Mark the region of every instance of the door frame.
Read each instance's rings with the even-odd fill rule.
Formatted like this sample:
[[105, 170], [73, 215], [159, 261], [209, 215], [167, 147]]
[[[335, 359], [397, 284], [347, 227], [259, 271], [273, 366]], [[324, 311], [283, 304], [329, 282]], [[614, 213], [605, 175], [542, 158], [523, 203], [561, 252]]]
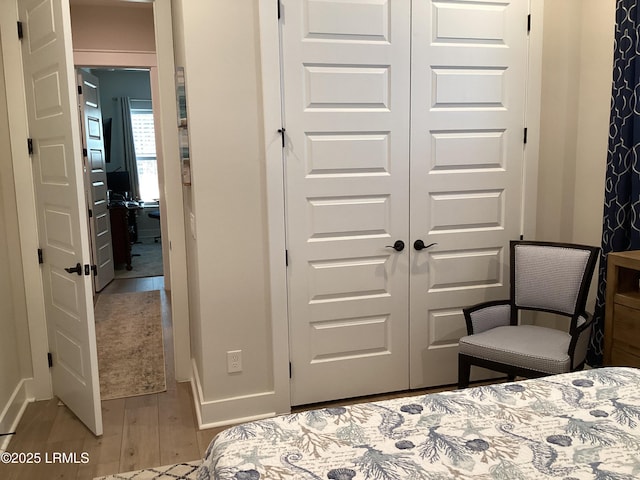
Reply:
[[[281, 76], [281, 52], [277, 1], [259, 0], [259, 16], [263, 109], [263, 131], [266, 169], [266, 184], [269, 250], [270, 291], [273, 347], [274, 389], [279, 412], [290, 409], [289, 348], [289, 327], [287, 273], [285, 261], [286, 242], [285, 173], [281, 134], [277, 130], [287, 127], [283, 122], [282, 94], [284, 87]], [[528, 82], [526, 97], [526, 122], [528, 136], [524, 154], [522, 211], [522, 223], [521, 230], [528, 239], [535, 239], [540, 123], [543, 23], [544, 0], [529, 0], [529, 11], [531, 15], [531, 30], [529, 34]]]
[[[16, 22], [19, 18], [16, 1], [0, 2], [0, 29], [5, 77], [7, 96], [10, 140], [18, 216], [21, 253], [25, 285], [26, 303], [31, 353], [32, 377], [25, 382], [28, 399], [50, 399], [52, 395], [52, 383], [47, 361], [48, 344], [43, 285], [36, 252], [39, 246], [35, 194], [31, 162], [26, 146], [28, 127], [20, 41], [17, 36]], [[171, 0], [155, 0], [153, 5], [157, 68], [158, 104], [160, 112], [162, 163], [165, 179], [164, 192], [166, 200], [166, 239], [169, 243], [169, 262], [174, 342], [176, 381], [188, 381], [191, 377], [191, 372], [185, 229], [180, 165], [177, 159], [179, 151], [175, 94], [175, 69], [173, 53], [173, 35], [171, 13]]]

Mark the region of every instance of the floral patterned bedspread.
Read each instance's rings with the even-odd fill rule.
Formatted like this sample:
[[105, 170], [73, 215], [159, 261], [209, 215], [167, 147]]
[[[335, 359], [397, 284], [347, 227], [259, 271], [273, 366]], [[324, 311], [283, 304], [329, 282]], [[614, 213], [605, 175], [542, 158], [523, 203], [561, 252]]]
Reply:
[[350, 406], [319, 409], [238, 425], [222, 432], [212, 441], [198, 474], [198, 480], [308, 480], [344, 480], [503, 479], [507, 480], [556, 478], [566, 480], [580, 479], [621, 480], [640, 478], [640, 370], [618, 367], [611, 367], [521, 381]]

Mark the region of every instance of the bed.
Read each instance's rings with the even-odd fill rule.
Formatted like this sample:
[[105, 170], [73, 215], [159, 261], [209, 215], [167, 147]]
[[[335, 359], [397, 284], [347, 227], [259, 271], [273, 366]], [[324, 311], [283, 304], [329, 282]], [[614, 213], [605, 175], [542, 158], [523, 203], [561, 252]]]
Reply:
[[222, 432], [211, 442], [197, 476], [198, 480], [282, 480], [286, 479], [373, 480], [503, 479], [507, 480], [555, 478], [567, 480], [574, 479], [623, 480], [640, 478], [640, 370], [622, 367], [608, 367], [535, 379], [348, 406], [317, 409], [239, 425]]

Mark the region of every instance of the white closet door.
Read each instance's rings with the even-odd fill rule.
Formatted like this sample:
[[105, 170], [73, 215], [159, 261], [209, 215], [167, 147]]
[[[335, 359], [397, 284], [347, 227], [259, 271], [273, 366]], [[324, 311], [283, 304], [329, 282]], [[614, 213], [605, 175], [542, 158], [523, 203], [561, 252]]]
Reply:
[[[292, 404], [302, 404], [408, 388], [408, 233], [408, 206], [410, 54], [410, 0], [282, 0], [282, 35], [286, 144], [285, 150], [290, 338], [292, 369]], [[407, 245], [400, 253], [388, 246], [402, 239]]]
[[523, 179], [525, 95], [528, 47], [527, 30], [528, 1], [522, 0], [493, 0], [489, 2], [474, 0], [414, 0], [412, 12], [411, 206], [411, 242], [421, 238], [426, 245], [437, 242], [435, 246], [421, 251], [411, 250], [411, 388], [457, 382], [457, 341], [467, 333], [461, 308], [482, 301], [508, 297], [508, 241], [517, 238], [521, 232]]

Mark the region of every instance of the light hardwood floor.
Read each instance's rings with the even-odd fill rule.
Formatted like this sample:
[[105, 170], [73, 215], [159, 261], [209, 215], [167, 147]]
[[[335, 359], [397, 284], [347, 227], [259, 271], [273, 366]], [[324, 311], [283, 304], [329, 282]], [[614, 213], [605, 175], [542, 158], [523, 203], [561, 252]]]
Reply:
[[[225, 427], [203, 430], [198, 430], [190, 384], [175, 382], [173, 354], [173, 343], [169, 299], [164, 290], [163, 276], [137, 279], [121, 279], [113, 281], [101, 294], [154, 290], [160, 290], [161, 296], [167, 382], [167, 392], [102, 402], [104, 434], [98, 439], [63, 405], [56, 399], [30, 403], [9, 446], [9, 452], [39, 453], [43, 458], [47, 452], [51, 458], [53, 452], [77, 453], [78, 458], [83, 451], [89, 454], [89, 462], [85, 464], [62, 464], [0, 465], [0, 480], [30, 480], [73, 479], [90, 480], [94, 477], [151, 467], [201, 459], [209, 443]], [[406, 392], [298, 407], [294, 411], [392, 398], [400, 396], [430, 393], [455, 388], [454, 386]]]
[[98, 439], [63, 405], [56, 399], [34, 402], [28, 406], [9, 446], [9, 452], [41, 453], [42, 458], [48, 451], [50, 459], [53, 452], [77, 453], [88, 452], [90, 461], [86, 464], [52, 464], [10, 465], [0, 464], [0, 480], [92, 479], [96, 476], [128, 471], [148, 467], [195, 460], [203, 457], [206, 448], [211, 440], [222, 428], [198, 431], [190, 384], [175, 382], [169, 297], [164, 290], [163, 276], [134, 279], [116, 279], [99, 295], [137, 291], [160, 290], [161, 296], [167, 382], [167, 391], [161, 393], [102, 402], [104, 434]]

